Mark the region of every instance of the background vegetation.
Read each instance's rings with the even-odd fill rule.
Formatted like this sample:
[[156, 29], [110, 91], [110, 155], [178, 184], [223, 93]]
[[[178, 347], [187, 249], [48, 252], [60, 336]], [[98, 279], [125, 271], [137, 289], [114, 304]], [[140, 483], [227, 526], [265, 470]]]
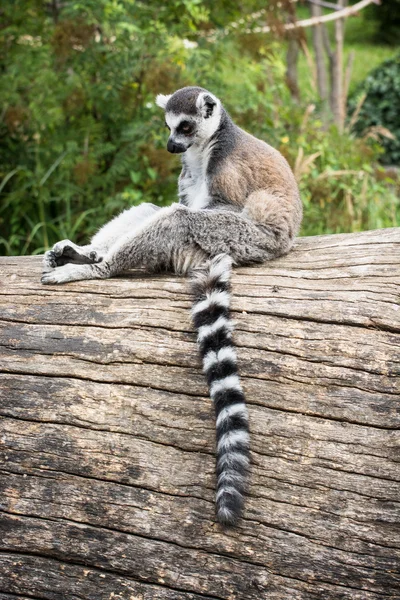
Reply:
[[370, 73], [358, 87], [350, 104], [350, 110], [357, 110], [357, 96], [362, 96], [364, 100], [358, 111], [358, 117], [354, 125], [354, 131], [362, 135], [364, 130], [379, 127], [387, 127], [392, 135], [386, 135], [382, 140], [384, 153], [381, 159], [384, 164], [400, 164], [400, 54], [394, 58], [386, 61]]
[[222, 28], [265, 6], [265, 2], [249, 1], [243, 2], [184, 0], [134, 2], [130, 0], [99, 0], [71, 1], [10, 0], [1, 8], [0, 53], [1, 84], [0, 98], [0, 252], [8, 254], [40, 253], [62, 237], [84, 242], [96, 229], [122, 209], [147, 200], [164, 206], [175, 200], [179, 160], [165, 151], [167, 135], [162, 112], [153, 104], [156, 93], [169, 93], [185, 85], [196, 84], [211, 89], [224, 103], [238, 124], [280, 149], [290, 162], [299, 181], [305, 208], [303, 235], [310, 235], [400, 225], [399, 191], [395, 171], [378, 165], [384, 151], [382, 131], [357, 124], [365, 89], [361, 84], [369, 67], [394, 56], [395, 49], [379, 36], [379, 7], [373, 12], [348, 19], [345, 35], [356, 54], [350, 90], [355, 95], [344, 132], [323, 120], [313, 81], [311, 59], [304, 53], [300, 63], [301, 101], [293, 101], [285, 83], [285, 41], [265, 34], [246, 33], [240, 26], [225, 36]]

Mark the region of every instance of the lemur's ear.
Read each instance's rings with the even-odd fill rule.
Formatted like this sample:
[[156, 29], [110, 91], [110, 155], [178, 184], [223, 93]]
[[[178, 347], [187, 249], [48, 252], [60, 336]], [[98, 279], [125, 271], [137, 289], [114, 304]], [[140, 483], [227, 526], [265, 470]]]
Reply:
[[209, 94], [207, 93], [201, 93], [197, 99], [196, 104], [202, 115], [204, 119], [208, 118], [212, 115], [217, 104], [217, 99]]
[[161, 108], [165, 110], [167, 103], [171, 97], [173, 95], [168, 95], [158, 94], [156, 98], [156, 104]]

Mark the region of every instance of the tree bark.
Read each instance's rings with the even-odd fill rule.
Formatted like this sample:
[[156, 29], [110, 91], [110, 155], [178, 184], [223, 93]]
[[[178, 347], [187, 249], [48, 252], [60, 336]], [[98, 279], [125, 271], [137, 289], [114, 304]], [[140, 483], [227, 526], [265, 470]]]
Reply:
[[400, 229], [299, 239], [290, 255], [265, 265], [234, 270], [233, 306], [240, 371], [249, 406], [252, 450], [252, 474], [244, 517], [237, 528], [225, 530], [214, 522], [214, 421], [189, 316], [191, 301], [188, 281], [168, 275], [150, 277], [138, 272], [110, 280], [80, 282], [57, 286], [40, 285], [40, 257], [1, 258], [0, 302], [0, 453], [0, 600], [20, 598], [55, 600], [264, 600], [371, 600], [400, 598], [399, 466], [400, 314]]

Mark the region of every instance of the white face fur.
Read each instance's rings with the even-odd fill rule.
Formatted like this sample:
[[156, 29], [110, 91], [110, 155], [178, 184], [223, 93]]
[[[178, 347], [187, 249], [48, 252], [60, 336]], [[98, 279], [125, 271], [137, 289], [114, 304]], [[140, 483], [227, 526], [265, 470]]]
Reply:
[[[202, 146], [214, 134], [220, 124], [221, 114], [221, 103], [216, 97], [207, 92], [199, 93], [196, 103], [198, 110], [196, 115], [182, 113], [178, 114], [166, 111], [165, 116], [166, 124], [170, 130], [170, 137], [168, 143], [168, 150], [175, 152], [184, 152], [189, 148], [193, 146]], [[158, 95], [156, 101], [161, 108], [166, 108], [167, 103], [171, 96]], [[210, 107], [209, 98], [211, 98], [214, 104]], [[178, 150], [171, 150], [174, 146]]]

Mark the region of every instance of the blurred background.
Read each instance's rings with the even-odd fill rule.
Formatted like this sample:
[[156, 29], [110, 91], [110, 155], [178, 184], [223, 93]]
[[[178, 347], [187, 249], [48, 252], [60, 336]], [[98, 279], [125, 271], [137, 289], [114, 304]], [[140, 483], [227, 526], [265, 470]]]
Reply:
[[400, 226], [400, 0], [384, 0], [380, 6], [369, 0], [348, 4], [346, 0], [278, 0], [268, 1], [190, 0], [148, 1], [120, 0], [13, 0], [6, 0], [0, 10], [0, 253], [13, 255], [39, 253], [64, 237], [82, 244], [105, 222], [124, 208], [147, 201], [164, 206], [176, 200], [180, 159], [166, 151], [167, 132], [162, 111], [154, 103], [156, 93], [168, 94], [185, 85], [201, 85], [220, 97], [237, 124], [279, 149], [291, 164], [300, 186], [305, 209], [302, 236]]

